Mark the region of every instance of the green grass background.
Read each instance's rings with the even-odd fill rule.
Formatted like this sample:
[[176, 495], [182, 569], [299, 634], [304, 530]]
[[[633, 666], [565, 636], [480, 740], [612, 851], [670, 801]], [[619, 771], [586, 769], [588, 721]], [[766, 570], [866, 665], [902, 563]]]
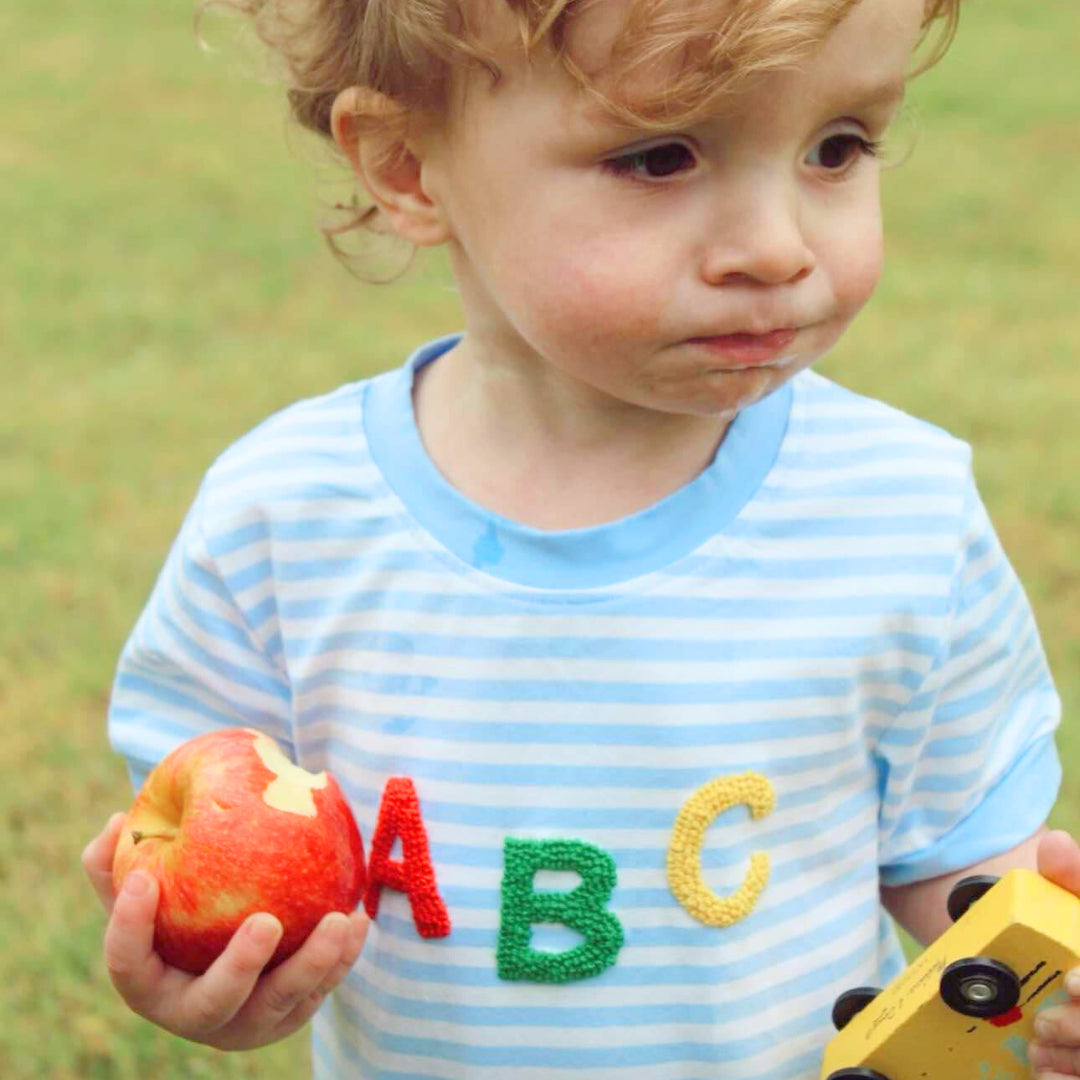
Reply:
[[[405, 281], [389, 288], [361, 286], [328, 257], [315, 225], [319, 202], [342, 198], [349, 186], [286, 127], [282, 94], [235, 45], [209, 56], [194, 44], [191, 6], [184, 0], [10, 0], [0, 8], [0, 223], [0, 765], [0, 1074], [6, 1080], [30, 1078], [291, 1077], [307, 1075], [306, 1035], [252, 1055], [221, 1055], [165, 1035], [126, 1012], [109, 985], [99, 953], [103, 916], [77, 864], [81, 847], [130, 796], [122, 766], [105, 744], [104, 713], [116, 655], [142, 604], [204, 468], [223, 447], [277, 407], [400, 362], [417, 342], [459, 326], [443, 258], [426, 259]], [[885, 179], [890, 259], [880, 293], [823, 369], [848, 384], [933, 420], [974, 443], [983, 493], [1036, 608], [1069, 718], [1080, 698], [1080, 582], [1078, 578], [1080, 346], [1080, 75], [1080, 7], [1072, 0], [971, 0], [950, 57], [914, 85], [902, 137], [915, 137], [913, 156]], [[1054, 824], [1080, 829], [1080, 746], [1068, 724], [1060, 736], [1067, 777]], [[210, 40], [229, 42], [217, 20], [208, 26]]]

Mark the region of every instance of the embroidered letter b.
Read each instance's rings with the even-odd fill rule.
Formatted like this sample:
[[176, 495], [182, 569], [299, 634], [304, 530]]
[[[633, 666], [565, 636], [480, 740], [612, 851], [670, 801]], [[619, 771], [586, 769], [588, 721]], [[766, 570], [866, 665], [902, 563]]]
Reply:
[[[497, 955], [498, 977], [507, 980], [558, 983], [574, 981], [597, 975], [613, 964], [624, 940], [622, 925], [614, 914], [604, 909], [616, 885], [616, 867], [611, 855], [599, 848], [579, 840], [528, 840], [507, 837], [504, 844], [504, 869], [500, 928]], [[586, 938], [582, 944], [562, 953], [547, 953], [530, 948], [533, 923], [558, 923], [573, 929]], [[580, 885], [568, 893], [534, 892], [533, 881], [539, 870], [573, 871], [583, 879]]]

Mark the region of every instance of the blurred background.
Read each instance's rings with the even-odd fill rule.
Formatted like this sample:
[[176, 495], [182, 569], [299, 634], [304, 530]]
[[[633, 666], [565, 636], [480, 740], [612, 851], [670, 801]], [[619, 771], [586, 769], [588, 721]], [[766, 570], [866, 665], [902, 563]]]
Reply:
[[[0, 1072], [5, 1080], [303, 1076], [308, 1074], [306, 1035], [253, 1055], [227, 1056], [173, 1039], [128, 1013], [110, 987], [99, 952], [104, 917], [81, 873], [78, 853], [111, 812], [131, 802], [125, 771], [105, 741], [105, 710], [114, 664], [205, 468], [226, 445], [280, 406], [400, 363], [420, 341], [460, 327], [443, 256], [426, 257], [392, 287], [362, 285], [331, 259], [317, 227], [321, 204], [349, 198], [349, 181], [312, 142], [289, 129], [282, 90], [226, 21], [211, 15], [203, 30], [216, 52], [200, 50], [193, 29], [194, 0], [7, 0], [0, 11], [0, 525], [0, 1015]], [[889, 257], [880, 292], [822, 370], [850, 386], [936, 422], [975, 445], [978, 480], [1002, 538], [1028, 589], [1065, 703], [1065, 787], [1053, 824], [1080, 830], [1080, 745], [1074, 728], [1080, 699], [1080, 406], [1080, 7], [1071, 0], [970, 0], [953, 50], [940, 66], [914, 83], [897, 144], [912, 155], [884, 179]]]

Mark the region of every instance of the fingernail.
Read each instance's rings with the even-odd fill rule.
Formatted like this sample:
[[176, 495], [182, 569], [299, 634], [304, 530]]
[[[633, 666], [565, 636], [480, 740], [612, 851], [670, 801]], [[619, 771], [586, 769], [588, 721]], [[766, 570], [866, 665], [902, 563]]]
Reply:
[[124, 879], [123, 886], [123, 890], [129, 897], [140, 897], [146, 895], [150, 887], [150, 882], [148, 877], [143, 871], [133, 871]]
[[280, 932], [280, 925], [274, 917], [266, 914], [258, 914], [251, 917], [247, 926], [248, 936], [258, 945], [268, 945], [278, 937]]
[[352, 931], [348, 917], [340, 912], [331, 912], [323, 919], [322, 933], [327, 935], [336, 940], [343, 940]]
[[1080, 969], [1071, 969], [1065, 977], [1065, 987], [1070, 996], [1075, 997], [1080, 997]]

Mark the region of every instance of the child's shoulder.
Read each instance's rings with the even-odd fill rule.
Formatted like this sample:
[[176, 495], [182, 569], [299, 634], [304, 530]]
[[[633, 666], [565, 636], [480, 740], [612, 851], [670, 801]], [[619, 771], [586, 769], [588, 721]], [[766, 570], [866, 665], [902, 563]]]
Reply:
[[794, 425], [805, 436], [829, 442], [840, 449], [846, 445], [872, 451], [875, 447], [890, 448], [888, 452], [921, 457], [939, 457], [943, 465], [965, 469], [970, 467], [972, 450], [969, 444], [938, 425], [910, 414], [881, 400], [858, 393], [813, 370], [807, 370], [797, 375], [793, 414]]
[[275, 503], [295, 504], [302, 501], [335, 499], [360, 492], [370, 480], [372, 469], [363, 423], [363, 403], [370, 378], [343, 385], [333, 391], [296, 402], [276, 412], [227, 447], [208, 468], [200, 495], [206, 512], [231, 516]]

